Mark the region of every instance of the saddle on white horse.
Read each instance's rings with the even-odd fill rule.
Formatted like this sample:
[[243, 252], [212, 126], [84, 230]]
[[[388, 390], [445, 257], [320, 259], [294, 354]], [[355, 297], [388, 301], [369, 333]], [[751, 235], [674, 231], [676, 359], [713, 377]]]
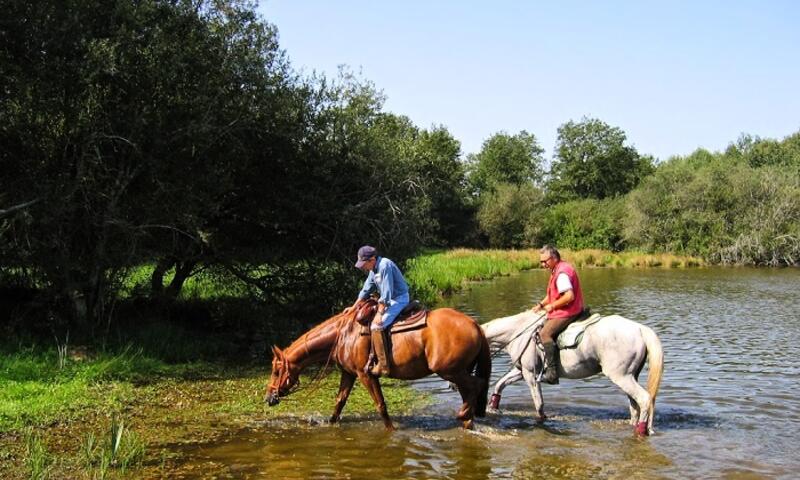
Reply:
[[604, 318], [599, 314], [595, 313], [584, 320], [573, 322], [557, 337], [557, 345], [559, 349], [563, 349], [576, 348], [582, 339], [585, 331], [590, 326]]

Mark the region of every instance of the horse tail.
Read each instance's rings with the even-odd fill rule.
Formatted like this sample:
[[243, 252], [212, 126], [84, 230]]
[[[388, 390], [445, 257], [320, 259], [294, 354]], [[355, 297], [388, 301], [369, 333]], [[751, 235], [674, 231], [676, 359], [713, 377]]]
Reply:
[[484, 417], [486, 413], [489, 386], [492, 367], [490, 348], [488, 341], [481, 329], [480, 341], [481, 339], [481, 345], [476, 362], [475, 375], [482, 380], [481, 388], [478, 393], [476, 404], [476, 416], [480, 417]]
[[640, 324], [640, 327], [646, 347], [649, 366], [649, 371], [647, 385], [647, 390], [650, 396], [650, 413], [648, 421], [648, 426], [651, 430], [655, 414], [655, 403], [657, 394], [659, 389], [664, 367], [664, 357], [662, 345], [660, 340], [653, 330], [646, 326]]

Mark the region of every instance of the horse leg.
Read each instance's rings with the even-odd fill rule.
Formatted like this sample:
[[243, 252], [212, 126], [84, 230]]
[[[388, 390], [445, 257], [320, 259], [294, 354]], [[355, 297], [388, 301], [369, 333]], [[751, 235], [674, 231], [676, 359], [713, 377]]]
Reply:
[[362, 372], [358, 372], [358, 378], [370, 394], [383, 421], [386, 429], [390, 431], [395, 429], [389, 416], [385, 401], [378, 378]]
[[629, 406], [631, 416], [629, 424], [635, 427], [638, 422], [638, 419], [640, 415], [640, 411], [639, 406], [635, 399], [629, 395], [628, 396], [630, 407]]
[[463, 428], [468, 429], [472, 429], [474, 424], [475, 407], [477, 402], [477, 396], [480, 389], [480, 380], [465, 372], [463, 373], [448, 375], [442, 375], [443, 378], [455, 384], [462, 398], [462, 406], [457, 415], [457, 418], [462, 421]]
[[533, 402], [537, 422], [540, 423], [544, 422], [547, 418], [544, 412], [543, 405], [543, 398], [541, 390], [541, 384], [537, 380], [536, 372], [524, 368], [521, 373], [529, 387]]
[[491, 398], [489, 406], [491, 410], [498, 410], [502, 390], [507, 386], [519, 380], [524, 376], [520, 369], [514, 367], [496, 382]]
[[610, 374], [604, 371], [604, 374], [614, 383], [628, 395], [632, 402], [637, 404], [638, 410], [637, 422], [635, 426], [635, 433], [641, 436], [645, 436], [649, 434], [647, 426], [650, 412], [649, 410], [650, 400], [650, 396], [648, 392], [636, 382], [634, 376], [629, 374], [617, 374], [619, 373]]
[[330, 423], [336, 423], [340, 418], [341, 413], [345, 405], [352, 390], [356, 376], [353, 374], [348, 372], [342, 371], [340, 382], [339, 391], [337, 396], [333, 413], [330, 419]]

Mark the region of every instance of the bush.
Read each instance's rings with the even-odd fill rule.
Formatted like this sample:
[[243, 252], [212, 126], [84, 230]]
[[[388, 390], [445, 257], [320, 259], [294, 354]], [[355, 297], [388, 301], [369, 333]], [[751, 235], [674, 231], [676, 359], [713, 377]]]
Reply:
[[741, 156], [733, 154], [715, 154], [699, 151], [686, 158], [675, 158], [663, 165], [628, 196], [626, 203], [627, 214], [624, 218], [624, 236], [630, 246], [648, 251], [669, 251], [702, 256], [715, 262], [745, 264], [787, 265], [800, 264], [800, 173], [793, 167], [771, 165], [757, 168], [750, 165]]
[[526, 230], [532, 243], [538, 245], [546, 243], [556, 244], [559, 248], [580, 249], [599, 249], [615, 251], [620, 251], [624, 246], [622, 233], [623, 229], [624, 202], [621, 196], [616, 198], [600, 200], [591, 199], [571, 201], [556, 205], [545, 211], [541, 218], [533, 218]]

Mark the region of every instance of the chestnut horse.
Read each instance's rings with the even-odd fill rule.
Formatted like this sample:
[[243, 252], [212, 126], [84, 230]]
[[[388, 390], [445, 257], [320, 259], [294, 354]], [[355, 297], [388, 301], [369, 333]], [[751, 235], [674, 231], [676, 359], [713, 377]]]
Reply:
[[[391, 377], [401, 379], [418, 379], [434, 373], [456, 385], [464, 402], [457, 416], [465, 428], [472, 428], [474, 416], [485, 416], [491, 365], [489, 345], [479, 325], [470, 317], [453, 309], [441, 308], [429, 312], [425, 328], [392, 334], [391, 361]], [[370, 338], [367, 325], [376, 312], [376, 302], [370, 299], [362, 303], [352, 312], [345, 311], [330, 318], [305, 333], [284, 350], [273, 346], [272, 372], [265, 399], [272, 407], [296, 388], [300, 373], [309, 365], [335, 363], [341, 368], [340, 385], [330, 422], [337, 423], [357, 377], [369, 392], [387, 429], [393, 430], [394, 426], [388, 414], [379, 379], [363, 371], [369, 355]]]

